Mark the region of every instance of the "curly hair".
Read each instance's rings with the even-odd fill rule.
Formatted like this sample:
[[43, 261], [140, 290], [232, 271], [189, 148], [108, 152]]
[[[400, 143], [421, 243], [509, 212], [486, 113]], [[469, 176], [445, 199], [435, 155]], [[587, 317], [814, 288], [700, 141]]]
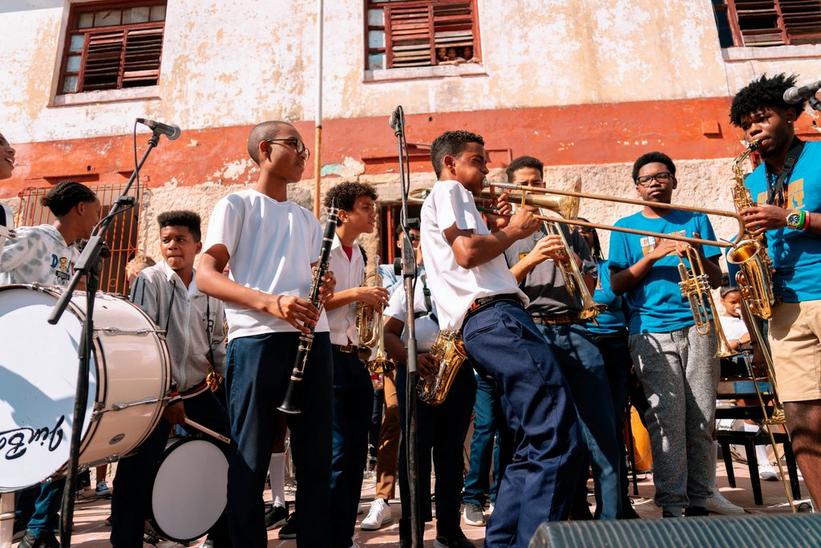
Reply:
[[646, 153], [639, 157], [634, 163], [632, 171], [632, 178], [635, 184], [638, 177], [639, 172], [642, 167], [650, 163], [663, 163], [674, 177], [676, 173], [676, 168], [671, 158], [662, 152], [654, 151], [652, 152]]
[[182, 226], [188, 228], [194, 238], [195, 242], [201, 241], [201, 217], [196, 213], [189, 210], [174, 210], [161, 213], [157, 218], [160, 229], [170, 226]]
[[514, 159], [506, 169], [506, 174], [508, 182], [512, 181], [514, 173], [518, 170], [524, 168], [532, 168], [537, 170], [541, 176], [543, 176], [544, 166], [542, 162], [536, 158], [531, 156], [521, 156]]
[[480, 135], [463, 130], [447, 131], [435, 139], [431, 146], [431, 160], [437, 179], [441, 176], [443, 158], [446, 155], [456, 156], [463, 151], [468, 143], [477, 143], [484, 146], [485, 142]]
[[89, 203], [97, 200], [96, 194], [87, 186], [77, 182], [69, 181], [64, 181], [59, 183], [48, 192], [45, 196], [41, 198], [40, 203], [51, 211], [55, 216], [59, 218], [65, 215], [73, 209], [78, 203], [83, 202]]
[[353, 210], [357, 198], [364, 196], [376, 200], [378, 195], [375, 190], [371, 185], [357, 182], [345, 182], [337, 185], [330, 189], [326, 195], [324, 201], [324, 206], [329, 209], [332, 203], [338, 208], [349, 212]]
[[797, 118], [804, 109], [805, 101], [795, 104], [789, 104], [784, 101], [783, 94], [789, 88], [795, 85], [797, 78], [796, 74], [788, 75], [780, 73], [770, 77], [763, 75], [743, 88], [734, 96], [730, 111], [730, 119], [733, 125], [740, 127], [742, 123], [743, 118], [757, 111], [763, 107], [776, 107], [784, 109], [794, 109]]

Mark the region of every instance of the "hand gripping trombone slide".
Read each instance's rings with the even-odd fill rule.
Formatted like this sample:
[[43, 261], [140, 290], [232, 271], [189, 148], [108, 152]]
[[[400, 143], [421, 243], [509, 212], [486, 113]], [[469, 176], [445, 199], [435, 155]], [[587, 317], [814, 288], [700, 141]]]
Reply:
[[[311, 349], [314, 336], [314, 328], [308, 333], [302, 333], [299, 338], [299, 345], [286, 393], [282, 403], [276, 408], [286, 414], [296, 415], [302, 413], [302, 382], [306, 365]], [[329, 269], [329, 257], [338, 220], [338, 210], [333, 203], [328, 212], [328, 218], [325, 226], [322, 245], [320, 254], [313, 278], [309, 296], [310, 301], [321, 314], [322, 306], [319, 296], [322, 279]]]

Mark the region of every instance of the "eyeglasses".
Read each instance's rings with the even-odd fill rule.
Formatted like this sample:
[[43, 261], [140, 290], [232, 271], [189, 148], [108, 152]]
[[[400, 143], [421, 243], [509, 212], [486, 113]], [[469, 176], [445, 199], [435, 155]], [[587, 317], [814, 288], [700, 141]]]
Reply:
[[637, 177], [635, 181], [635, 184], [642, 186], [648, 185], [651, 181], [655, 180], [658, 182], [663, 184], [672, 181], [674, 177], [672, 173], [668, 172], [659, 172], [659, 173]]
[[297, 154], [305, 159], [309, 158], [310, 152], [302, 141], [298, 139], [294, 138], [282, 138], [280, 139], [266, 139], [266, 142], [271, 143], [283, 143], [294, 149]]

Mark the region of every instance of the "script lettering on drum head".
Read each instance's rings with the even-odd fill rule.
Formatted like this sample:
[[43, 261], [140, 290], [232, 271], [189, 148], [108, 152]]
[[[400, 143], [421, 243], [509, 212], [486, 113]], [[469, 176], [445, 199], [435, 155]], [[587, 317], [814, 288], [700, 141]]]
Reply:
[[24, 456], [30, 446], [35, 445], [46, 446], [50, 452], [54, 452], [62, 443], [64, 436], [62, 430], [62, 425], [66, 417], [61, 415], [52, 429], [47, 426], [39, 427], [21, 427], [14, 429], [0, 432], [0, 458], [7, 460], [13, 460]]

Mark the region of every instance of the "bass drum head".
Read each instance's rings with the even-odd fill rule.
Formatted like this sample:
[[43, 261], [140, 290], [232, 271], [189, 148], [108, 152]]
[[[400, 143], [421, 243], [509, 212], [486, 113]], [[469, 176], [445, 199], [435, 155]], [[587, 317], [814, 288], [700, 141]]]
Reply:
[[[0, 347], [0, 492], [18, 490], [38, 483], [60, 470], [68, 460], [78, 368], [78, 351], [83, 323], [73, 305], [68, 307], [57, 325], [51, 325], [46, 321], [59, 295], [59, 290], [25, 286], [8, 286], [0, 289], [0, 332], [2, 336]], [[89, 380], [89, 393], [82, 433], [84, 438], [89, 426], [98, 385], [96, 360], [92, 351]]]
[[162, 537], [179, 542], [189, 542], [205, 535], [217, 521], [225, 509], [227, 501], [227, 480], [228, 462], [223, 450], [210, 440], [188, 438], [171, 442], [163, 455], [152, 489], [152, 524]]

